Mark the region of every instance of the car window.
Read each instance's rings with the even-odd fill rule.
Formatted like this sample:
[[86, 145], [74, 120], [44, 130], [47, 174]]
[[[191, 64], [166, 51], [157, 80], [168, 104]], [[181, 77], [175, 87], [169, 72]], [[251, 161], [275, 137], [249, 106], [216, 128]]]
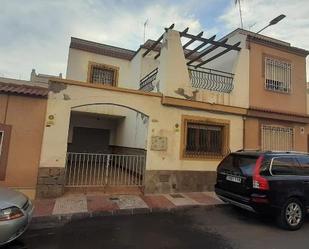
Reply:
[[294, 158], [288, 157], [276, 157], [274, 158], [273, 159], [272, 166], [272, 170], [271, 170], [273, 175], [296, 175], [299, 173], [297, 168], [298, 164], [296, 160]]
[[303, 175], [308, 175], [309, 177], [309, 156], [300, 156], [298, 157], [297, 158], [297, 159], [301, 166], [301, 171]]
[[221, 170], [226, 170], [230, 172], [238, 172], [244, 174], [242, 175], [251, 176], [253, 173], [256, 161], [258, 157], [258, 156], [245, 155], [241, 155], [231, 154], [223, 160], [220, 164], [219, 166]]

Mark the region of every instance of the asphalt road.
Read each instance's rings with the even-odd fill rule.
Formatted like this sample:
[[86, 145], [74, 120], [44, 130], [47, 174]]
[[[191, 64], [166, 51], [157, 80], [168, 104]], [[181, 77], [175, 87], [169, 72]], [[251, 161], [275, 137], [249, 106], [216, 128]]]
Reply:
[[3, 248], [8, 249], [30, 249], [34, 248], [47, 249], [63, 248], [70, 249], [106, 249], [134, 249], [132, 248], [163, 249], [205, 248], [210, 249], [233, 248], [256, 249], [264, 248], [271, 249], [294, 249], [309, 248], [309, 218], [301, 230], [293, 232], [286, 231], [279, 229], [271, 218], [261, 218], [251, 213], [228, 206], [216, 207], [210, 209], [200, 208], [196, 208], [189, 210], [170, 213], [143, 214], [131, 216], [117, 216], [94, 218], [73, 221], [62, 226], [52, 228], [44, 229], [33, 228], [27, 231], [20, 240]]

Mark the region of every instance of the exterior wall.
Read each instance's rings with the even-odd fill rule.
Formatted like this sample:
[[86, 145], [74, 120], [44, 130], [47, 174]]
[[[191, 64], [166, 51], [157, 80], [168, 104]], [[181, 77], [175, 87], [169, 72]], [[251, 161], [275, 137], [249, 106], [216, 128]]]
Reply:
[[[215, 103], [219, 104], [235, 106], [239, 107], [248, 108], [249, 106], [249, 50], [243, 47], [241, 51], [235, 57], [236, 52], [231, 52], [230, 57], [223, 57], [221, 60], [220, 56], [217, 60], [221, 63], [211, 64], [206, 64], [207, 67], [220, 70], [225, 69], [226, 72], [234, 73], [233, 85], [234, 83], [234, 88], [231, 93], [222, 93], [214, 91], [210, 91], [202, 89], [198, 89], [196, 100], [204, 102]], [[222, 67], [218, 65], [228, 65], [230, 66]]]
[[73, 131], [74, 127], [81, 127], [90, 128], [105, 129], [110, 131], [110, 139], [109, 144], [113, 144], [114, 142], [115, 136], [115, 132], [117, 125], [118, 120], [114, 118], [115, 119], [109, 119], [105, 117], [90, 115], [85, 115], [85, 113], [80, 112], [76, 112], [71, 114], [70, 124], [69, 129], [68, 143], [71, 143], [73, 139]]
[[[236, 68], [239, 55], [239, 53], [245, 50], [247, 50], [246, 43], [246, 35], [240, 34], [241, 33], [236, 33], [236, 34], [230, 37], [226, 43], [230, 45], [232, 45], [238, 42], [241, 42], [239, 46], [240, 47], [242, 48], [240, 52], [236, 51], [228, 51], [230, 52], [224, 54], [216, 59], [211, 61], [204, 65], [206, 67], [227, 72], [234, 73]], [[217, 49], [211, 52], [204, 57], [203, 56], [203, 60], [205, 60], [225, 50], [225, 48], [217, 48]], [[244, 69], [242, 73], [246, 73]]]
[[120, 68], [119, 69], [118, 85], [119, 87], [134, 88], [136, 89], [136, 87], [132, 86], [130, 70], [130, 61], [125, 60], [107, 56], [103, 55], [96, 54], [75, 49], [70, 48], [69, 53], [66, 78], [69, 79], [79, 81], [87, 82], [88, 72], [88, 66], [89, 62], [92, 62], [104, 64], [116, 67]]
[[[294, 128], [294, 150], [299, 151], [308, 151], [308, 142], [307, 137], [309, 133], [309, 124], [303, 124], [297, 123], [266, 119], [251, 118], [247, 118], [245, 122], [245, 149], [261, 149], [261, 127], [263, 124], [268, 125], [274, 125], [285, 126]], [[304, 128], [304, 132], [300, 132], [302, 128]]]
[[91, 62], [113, 66], [119, 68], [118, 86], [121, 87], [131, 89], [139, 89], [139, 83], [140, 79], [146, 75], [157, 67], [158, 67], [159, 61], [152, 58], [142, 57], [142, 55], [145, 49], [141, 49], [134, 57], [131, 61], [126, 60], [102, 55], [79, 50], [70, 48], [69, 53], [66, 78], [72, 80], [87, 82], [88, 72], [88, 66], [89, 62]]
[[[305, 57], [286, 52], [251, 42], [250, 47], [250, 106], [278, 111], [305, 114], [307, 113], [306, 84], [306, 78]], [[263, 74], [264, 66], [263, 55], [268, 55], [277, 58], [281, 58], [290, 61], [292, 65], [292, 80], [291, 84], [292, 90], [290, 94], [281, 93], [265, 90], [264, 86], [265, 82], [265, 78]]]
[[156, 83], [161, 92], [165, 95], [175, 97], [181, 97], [175, 92], [179, 89], [185, 89], [190, 88], [190, 80], [185, 58], [180, 38], [179, 32], [171, 30], [168, 30], [163, 37], [160, 55], [159, 59], [160, 61]]
[[[249, 104], [249, 51], [246, 47], [246, 35], [237, 34], [229, 38], [228, 44], [234, 44], [240, 40], [242, 49], [241, 52], [231, 51], [205, 65], [207, 67], [228, 72], [235, 74], [234, 79], [234, 89], [230, 94], [213, 91], [209, 91], [201, 88], [197, 89], [192, 87], [190, 81], [186, 63], [188, 60], [185, 59], [180, 38], [179, 31], [169, 30], [164, 36], [160, 57], [155, 60], [154, 57], [157, 53], [152, 51], [144, 57], [142, 55], [146, 49], [140, 49], [136, 54], [131, 61], [111, 57], [70, 48], [69, 53], [67, 71], [67, 79], [87, 82], [88, 62], [94, 62], [114, 66], [119, 68], [119, 75], [118, 86], [131, 89], [139, 89], [139, 80], [156, 68], [159, 69], [157, 77], [153, 84], [158, 87], [152, 91], [158, 91], [166, 95], [181, 98], [187, 98], [176, 92], [180, 89], [184, 89], [184, 93], [188, 96], [193, 96], [193, 92], [196, 91], [196, 95], [195, 100], [205, 102], [221, 104], [247, 108]], [[219, 48], [207, 55], [204, 60], [222, 51], [224, 48]]]
[[0, 94], [0, 122], [12, 126], [8, 158], [5, 181], [0, 181], [0, 186], [5, 186], [19, 189], [30, 197], [34, 199], [37, 180], [37, 176], [40, 157], [43, 133], [47, 100], [46, 99], [27, 97], [15, 95], [8, 95]]
[[[72, 109], [76, 111], [90, 114], [105, 115], [105, 119], [100, 122], [91, 122], [88, 117], [88, 121], [84, 120], [83, 125], [86, 125], [86, 127], [91, 127], [96, 128], [105, 127], [111, 130], [111, 137], [110, 144], [112, 145], [131, 148], [146, 149], [148, 124], [148, 119], [143, 119], [143, 117], [135, 111], [120, 106], [104, 105], [93, 105], [89, 106], [85, 106]], [[71, 126], [74, 126], [76, 122], [81, 122], [81, 120], [73, 117], [71, 120]], [[69, 135], [69, 139], [70, 141], [71, 131]], [[95, 115], [91, 116], [96, 119]]]
[[113, 145], [132, 148], [142, 149], [146, 149], [147, 145], [148, 120], [148, 118], [142, 118], [142, 116], [138, 113], [134, 111], [127, 111], [124, 108], [123, 112], [126, 111], [126, 115], [124, 119], [120, 120], [119, 119], [118, 125], [116, 129], [115, 136], [115, 140], [113, 144]]
[[[200, 88], [192, 88], [186, 63], [189, 61], [184, 58], [183, 51], [178, 31], [169, 30], [165, 35], [161, 51], [161, 54], [159, 58], [160, 62], [158, 74], [155, 84], [158, 84], [161, 92], [165, 95], [181, 98], [191, 98], [199, 101], [248, 108], [249, 104], [249, 51], [246, 47], [246, 43], [245, 36], [239, 34], [229, 39], [229, 44], [234, 44], [241, 40], [242, 49], [240, 52], [232, 51], [203, 66], [213, 69], [216, 69], [235, 74], [233, 84], [234, 84], [234, 88], [231, 93], [224, 93], [215, 91], [211, 91]], [[202, 59], [207, 59], [224, 50], [223, 48], [219, 48], [210, 53]], [[184, 93], [178, 93], [179, 89], [184, 89]]]
[[139, 89], [139, 85], [140, 79], [141, 79], [152, 71], [159, 66], [159, 60], [154, 60], [153, 57], [154, 57], [153, 52], [150, 52], [147, 56], [143, 57], [142, 55], [146, 50], [144, 49], [140, 49], [131, 61], [130, 63], [131, 67], [130, 77], [131, 79], [131, 83], [129, 87], [127, 88], [135, 89]]
[[[232, 151], [242, 148], [243, 135], [242, 120], [241, 116], [229, 114], [216, 114], [211, 112], [177, 108], [161, 105], [161, 95], [155, 95], [132, 93], [122, 91], [99, 89], [73, 85], [65, 85], [62, 91], [50, 93], [50, 97], [48, 101], [47, 116], [54, 115], [55, 117], [53, 124], [45, 129], [40, 167], [42, 168], [64, 168], [69, 126], [69, 116], [72, 108], [76, 106], [98, 103], [113, 103], [123, 105], [137, 110], [144, 114], [149, 116], [149, 124], [147, 138], [147, 158], [146, 167], [147, 171], [179, 171], [196, 172], [201, 171], [205, 172], [210, 171], [215, 171], [220, 159], [212, 160], [183, 160], [180, 158], [181, 136], [181, 127], [177, 128], [181, 123], [182, 119], [182, 115], [188, 115], [219, 119], [223, 119], [230, 122], [229, 147]], [[151, 140], [152, 136], [157, 136], [166, 137], [168, 142], [166, 151], [156, 151], [151, 149]], [[71, 98], [63, 99], [63, 94]], [[158, 186], [150, 189], [160, 189], [160, 186]]]
[[216, 171], [198, 171], [162, 170], [152, 170], [150, 171], [146, 171], [146, 185], [145, 192], [150, 193], [162, 193], [185, 192], [194, 192], [213, 191], [216, 180]]

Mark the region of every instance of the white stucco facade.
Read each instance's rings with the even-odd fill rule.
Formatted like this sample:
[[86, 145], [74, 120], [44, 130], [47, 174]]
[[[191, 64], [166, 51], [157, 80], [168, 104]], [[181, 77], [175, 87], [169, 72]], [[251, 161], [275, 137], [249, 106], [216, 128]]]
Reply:
[[[65, 89], [58, 93], [50, 93], [47, 111], [47, 117], [53, 114], [54, 120], [50, 126], [45, 128], [42, 151], [41, 162], [41, 167], [65, 167], [65, 162], [67, 147], [67, 142], [69, 138], [70, 114], [75, 107], [80, 105], [96, 107], [101, 113], [112, 114], [104, 107], [104, 103], [112, 103], [129, 107], [135, 109], [148, 116], [148, 121], [146, 139], [147, 159], [146, 170], [185, 170], [208, 171], [214, 171], [220, 160], [221, 159], [201, 160], [185, 160], [180, 157], [182, 115], [189, 115], [203, 118], [218, 119], [228, 121], [230, 126], [229, 131], [229, 150], [234, 151], [242, 148], [243, 134], [243, 120], [241, 115], [216, 114], [209, 111], [191, 110], [162, 105], [160, 95], [156, 96], [116, 91], [112, 91], [105, 89], [88, 88], [84, 86], [73, 85], [67, 84]], [[167, 137], [167, 149], [164, 151], [156, 151], [151, 149], [151, 138], [154, 136]], [[134, 133], [133, 129], [123, 128], [129, 133]], [[70, 97], [69, 101], [63, 98], [63, 94]], [[130, 142], [131, 138], [123, 137], [124, 140]]]
[[[147, 169], [186, 170], [215, 170], [218, 161], [212, 159], [206, 163], [202, 160], [180, 160], [179, 152], [180, 148], [180, 129], [176, 129], [175, 125], [181, 125], [181, 115], [191, 115], [226, 120], [230, 121], [229, 147], [231, 151], [242, 148], [243, 119], [241, 115], [225, 114], [169, 107], [162, 105], [160, 96], [132, 94], [78, 86], [67, 84], [65, 90], [58, 92], [50, 93], [47, 110], [47, 118], [52, 114], [55, 118], [54, 123], [45, 130], [41, 162], [41, 167], [64, 167], [67, 142], [72, 140], [72, 127], [82, 121], [70, 120], [71, 111], [76, 111], [114, 117], [108, 124], [102, 124], [102, 127], [110, 126], [111, 136], [110, 144], [120, 146], [147, 150]], [[154, 84], [154, 92], [158, 91], [164, 96], [185, 99], [196, 93], [194, 101], [244, 108], [249, 108], [249, 52], [246, 46], [246, 36], [238, 33], [229, 38], [227, 44], [234, 44], [240, 40], [241, 51], [231, 51], [206, 65], [214, 69], [225, 71], [234, 74], [234, 87], [231, 93], [226, 93], [193, 88], [190, 82], [190, 77], [187, 65], [188, 60], [184, 55], [179, 31], [168, 30], [164, 35], [159, 58], [155, 59], [157, 52], [151, 51], [148, 55], [142, 56], [146, 49], [142, 47], [134, 53], [131, 59], [119, 58], [74, 48], [70, 48], [69, 52], [66, 79], [81, 82], [87, 82], [89, 75], [89, 63], [103, 64], [118, 68], [118, 78], [117, 87], [129, 89], [139, 89], [139, 80], [157, 67], [158, 71]], [[168, 150], [159, 152], [150, 150], [150, 142], [152, 136], [168, 137]], [[214, 52], [209, 53], [206, 58], [209, 58], [224, 48], [220, 48]], [[93, 126], [86, 124], [87, 128]], [[124, 108], [123, 105], [132, 109]]]

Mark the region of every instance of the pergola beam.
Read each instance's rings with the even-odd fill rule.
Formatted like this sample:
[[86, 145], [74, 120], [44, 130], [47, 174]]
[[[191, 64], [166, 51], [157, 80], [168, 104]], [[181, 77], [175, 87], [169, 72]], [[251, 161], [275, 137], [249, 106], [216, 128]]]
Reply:
[[241, 43], [242, 42], [238, 42], [231, 46], [231, 48], [227, 48], [219, 53], [206, 60], [202, 62], [197, 65], [196, 65], [193, 67], [197, 68], [217, 58], [228, 52], [235, 49], [232, 49], [238, 47]]
[[238, 47], [235, 47], [232, 45], [227, 44], [222, 42], [223, 41], [209, 41], [209, 39], [201, 37], [199, 37], [186, 33], [188, 34], [184, 34], [183, 37], [194, 39], [195, 39], [202, 42], [207, 42], [213, 45], [215, 45], [219, 47], [224, 47], [228, 49], [239, 51], [240, 51], [241, 48], [237, 46]]
[[[185, 54], [185, 57], [188, 58], [188, 57], [196, 52], [200, 49], [208, 44], [207, 42], [204, 42], [198, 46], [194, 49], [189, 52], [190, 53]], [[214, 40], [216, 36], [215, 34], [214, 37], [213, 35], [210, 39], [209, 37], [209, 40]]]
[[[203, 31], [201, 32], [197, 35], [195, 37], [197, 38], [191, 38], [191, 40], [190, 40], [185, 44], [183, 45], [183, 49], [187, 48], [187, 47], [196, 41], [198, 37], [199, 38], [202, 37], [203, 33]], [[184, 36], [185, 36], [185, 34], [181, 35]]]
[[[152, 45], [152, 46], [145, 51], [142, 56], [144, 57], [151, 51], [160, 43], [163, 38], [164, 34], [162, 34]], [[167, 31], [169, 29], [173, 29], [174, 28], [174, 24], [173, 24], [168, 28], [167, 27]]]
[[185, 29], [181, 32], [180, 31], [180, 36], [181, 36], [187, 33], [189, 29], [189, 27], [188, 27]]
[[[203, 57], [213, 51], [219, 47], [218, 45], [215, 45], [211, 47], [203, 52], [199, 55], [188, 62], [187, 65], [189, 65]], [[224, 42], [224, 45], [228, 39], [228, 38], [225, 39], [221, 42]]]

